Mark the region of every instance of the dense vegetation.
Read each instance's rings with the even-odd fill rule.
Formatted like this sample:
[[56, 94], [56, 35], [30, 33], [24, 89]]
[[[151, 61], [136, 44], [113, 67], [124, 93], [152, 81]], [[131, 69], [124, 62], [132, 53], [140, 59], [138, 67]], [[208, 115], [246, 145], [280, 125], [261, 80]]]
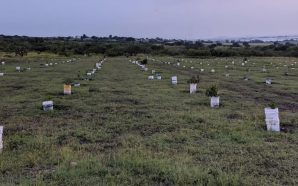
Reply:
[[[28, 52], [48, 52], [65, 56], [69, 56], [75, 54], [102, 54], [108, 56], [129, 56], [136, 55], [141, 53], [145, 54], [177, 56], [196, 57], [211, 57], [250, 56], [277, 56], [298, 57], [298, 46], [290, 42], [286, 42], [280, 43], [276, 42], [272, 44], [252, 45], [248, 42], [227, 41], [229, 45], [224, 43], [207, 41], [195, 41], [197, 42], [178, 40], [166, 40], [158, 38], [154, 39], [137, 39], [129, 37], [121, 37], [113, 36], [100, 38], [95, 36], [91, 37], [84, 35], [80, 37], [49, 37], [45, 38], [37, 37], [15, 36], [8, 36], [0, 35], [0, 51], [7, 52], [12, 52], [23, 57]], [[260, 40], [256, 42], [262, 43]]]

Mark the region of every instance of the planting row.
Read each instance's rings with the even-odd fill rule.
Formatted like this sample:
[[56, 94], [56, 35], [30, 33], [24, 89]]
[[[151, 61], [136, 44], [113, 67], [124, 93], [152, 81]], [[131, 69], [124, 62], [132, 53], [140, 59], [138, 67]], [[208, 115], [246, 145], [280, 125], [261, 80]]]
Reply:
[[[269, 106], [264, 109], [265, 115], [265, 121], [267, 128], [268, 131], [280, 132], [280, 124], [279, 113], [279, 109], [277, 108], [275, 103], [270, 103]], [[218, 94], [218, 89], [216, 85], [211, 85], [205, 92], [206, 96], [210, 98], [210, 104], [211, 108], [219, 108], [220, 106], [220, 98]], [[199, 75], [195, 75], [190, 78], [187, 82], [189, 85], [189, 94], [193, 94], [197, 92], [197, 86], [200, 81], [200, 79]], [[149, 69], [146, 65], [147, 60], [140, 61], [140, 62], [136, 60], [130, 60], [131, 63], [136, 65], [140, 67], [141, 71], [147, 72]], [[161, 75], [154, 70], [151, 70], [151, 75], [148, 76], [148, 80], [153, 80], [155, 79], [160, 80], [162, 79]], [[171, 77], [171, 84], [175, 86], [176, 85], [178, 84], [178, 78], [176, 75]], [[271, 80], [266, 80], [266, 84], [271, 84]], [[181, 64], [177, 63], [177, 67]], [[172, 64], [168, 62], [167, 62], [166, 64]]]

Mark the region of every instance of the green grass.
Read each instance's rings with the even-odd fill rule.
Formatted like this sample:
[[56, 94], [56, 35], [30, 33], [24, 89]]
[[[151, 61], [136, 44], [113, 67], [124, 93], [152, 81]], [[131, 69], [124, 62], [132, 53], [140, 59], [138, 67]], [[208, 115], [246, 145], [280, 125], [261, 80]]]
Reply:
[[[81, 87], [73, 87], [73, 94], [69, 96], [63, 95], [63, 80], [67, 78], [77, 78], [78, 70], [82, 76], [88, 70], [92, 69], [100, 56], [85, 57], [81, 56], [70, 57], [78, 59], [73, 63], [61, 63], [68, 59], [54, 55], [30, 53], [27, 57], [21, 58], [13, 57], [5, 59], [6, 65], [0, 67], [0, 72], [4, 71], [5, 75], [0, 78], [0, 125], [4, 125], [4, 148], [0, 158], [0, 184], [5, 185], [175, 185], [298, 185], [298, 121], [297, 117], [298, 103], [298, 71], [296, 63], [289, 72], [289, 76], [284, 76], [285, 64], [289, 65], [298, 60], [294, 58], [252, 58], [246, 66], [242, 67], [240, 58], [186, 59], [177, 67], [159, 62], [169, 61], [174, 62], [175, 58], [150, 56], [160, 61], [149, 60], [149, 72], [141, 72], [139, 67], [130, 63], [128, 57], [108, 58], [100, 71], [96, 73], [92, 81], [80, 80]], [[266, 132], [263, 109], [272, 101], [276, 101], [280, 110], [281, 125], [284, 131], [280, 133]], [[218, 85], [221, 105], [219, 109], [211, 109], [204, 91], [212, 84]], [[190, 96], [187, 81], [193, 74], [199, 74], [201, 79], [196, 94]], [[54, 112], [43, 112], [40, 104], [47, 99], [54, 101], [55, 108]], [[150, 81], [146, 79], [153, 68], [160, 73], [163, 79]], [[29, 63], [32, 71], [15, 72], [15, 66], [26, 67]], [[169, 79], [174, 75], [178, 75], [178, 86], [172, 86]], [[41, 68], [40, 65], [52, 61], [60, 63], [52, 67]], [[269, 86], [264, 83], [267, 77], [273, 78], [273, 84]], [[260, 71], [264, 64], [268, 70], [267, 74]], [[242, 77], [248, 73], [250, 80], [245, 82]], [[217, 73], [209, 73], [213, 67]], [[230, 77], [225, 77], [225, 73], [230, 73]], [[235, 67], [230, 63], [235, 60]], [[248, 65], [251, 72], [246, 72]], [[205, 72], [198, 72], [204, 67]], [[227, 70], [224, 65], [230, 66]]]

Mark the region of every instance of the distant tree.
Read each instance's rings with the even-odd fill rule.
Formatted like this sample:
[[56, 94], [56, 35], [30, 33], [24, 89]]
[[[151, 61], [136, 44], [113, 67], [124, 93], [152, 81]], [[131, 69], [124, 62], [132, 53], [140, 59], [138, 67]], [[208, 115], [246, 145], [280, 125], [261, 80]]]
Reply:
[[196, 41], [195, 44], [196, 47], [204, 47], [204, 44], [200, 41]]
[[216, 44], [212, 44], [208, 46], [210, 47], [208, 48], [213, 49], [217, 47], [217, 45]]
[[131, 45], [127, 47], [126, 52], [127, 53], [131, 56], [132, 56], [141, 52], [141, 47], [137, 45]]
[[233, 42], [233, 43], [231, 47], [240, 47], [240, 44], [237, 42]]
[[23, 47], [19, 47], [21, 48], [16, 48], [15, 51], [15, 56], [21, 56], [22, 57], [27, 55], [27, 50]]
[[295, 45], [295, 44], [288, 42], [287, 43], [286, 41], [285, 46], [290, 47], [296, 46]]
[[99, 38], [95, 36], [92, 36], [91, 39], [93, 40], [97, 40]]
[[222, 46], [222, 43], [218, 41], [216, 43], [217, 46]]
[[242, 43], [244, 47], [249, 48], [250, 46], [251, 45], [247, 42], [244, 42]]
[[151, 48], [153, 50], [163, 50], [165, 48], [164, 45], [152, 45]]
[[81, 40], [83, 40], [89, 37], [85, 34], [84, 33], [81, 37]]
[[129, 38], [126, 38], [126, 41], [130, 42], [135, 41], [135, 39], [131, 37], [127, 37]]

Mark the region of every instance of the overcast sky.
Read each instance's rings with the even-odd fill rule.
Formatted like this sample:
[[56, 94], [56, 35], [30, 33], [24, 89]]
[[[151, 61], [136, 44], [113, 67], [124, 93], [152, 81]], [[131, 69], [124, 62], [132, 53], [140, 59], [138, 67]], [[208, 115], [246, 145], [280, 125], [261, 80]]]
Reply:
[[115, 35], [119, 36], [176, 38], [183, 39], [198, 39], [215, 38], [223, 36], [231, 37], [248, 36], [256, 36], [291, 35], [298, 34], [298, 0], [0, 0], [0, 34], [13, 35], [46, 36], [73, 36], [85, 34], [89, 35], [102, 36]]

